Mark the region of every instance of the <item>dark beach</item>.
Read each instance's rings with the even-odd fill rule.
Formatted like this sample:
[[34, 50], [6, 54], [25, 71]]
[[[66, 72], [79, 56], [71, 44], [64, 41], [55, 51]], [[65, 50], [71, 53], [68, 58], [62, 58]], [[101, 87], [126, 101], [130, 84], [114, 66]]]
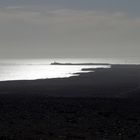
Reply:
[[[68, 78], [36, 80], [26, 81], [18, 81], [0, 82], [0, 139], [9, 140], [72, 140], [95, 140], [93, 139], [102, 140], [123, 140], [140, 139], [140, 65], [112, 65], [111, 69], [104, 69], [100, 68], [92, 71], [94, 72], [80, 74], [79, 76], [75, 77], [75, 76]], [[82, 70], [88, 70], [87, 68]]]

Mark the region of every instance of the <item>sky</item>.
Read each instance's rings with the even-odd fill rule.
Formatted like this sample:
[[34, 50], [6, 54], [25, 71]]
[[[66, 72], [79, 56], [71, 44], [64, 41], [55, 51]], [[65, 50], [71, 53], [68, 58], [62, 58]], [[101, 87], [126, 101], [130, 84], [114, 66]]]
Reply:
[[140, 7], [140, 0], [0, 0], [0, 58], [136, 58], [140, 59]]

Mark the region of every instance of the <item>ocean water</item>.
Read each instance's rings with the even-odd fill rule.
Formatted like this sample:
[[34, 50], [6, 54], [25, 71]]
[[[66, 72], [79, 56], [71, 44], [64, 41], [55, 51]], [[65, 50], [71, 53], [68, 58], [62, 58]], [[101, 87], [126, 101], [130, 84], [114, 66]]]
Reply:
[[[89, 65], [91, 66], [85, 65], [87, 66], [82, 65], [74, 66], [54, 65], [50, 65], [51, 62], [54, 62], [54, 59], [11, 59], [13, 60], [7, 59], [2, 59], [4, 60], [0, 60], [0, 81], [4, 81], [23, 80], [29, 80], [53, 78], [61, 78], [73, 76], [77, 76], [79, 75], [74, 73], [79, 73], [79, 72], [83, 73], [88, 72], [90, 71], [81, 71], [81, 69], [86, 68], [99, 68], [103, 67], [106, 68], [110, 68], [107, 66], [99, 66], [94, 65], [94, 66]], [[86, 59], [55, 59], [55, 61], [60, 62], [65, 62], [65, 63], [69, 62], [73, 63], [78, 62], [78, 63], [87, 62], [93, 62], [92, 60]]]
[[81, 69], [86, 68], [111, 68], [108, 66], [98, 66], [100, 65], [89, 66], [79, 65], [75, 66], [54, 65], [50, 65], [50, 63], [56, 61], [56, 62], [67, 63], [101, 63], [120, 64], [140, 64], [140, 63], [139, 59], [131, 59], [128, 61], [120, 59], [107, 59], [102, 58], [98, 59], [0, 59], [0, 81], [23, 80], [29, 80], [53, 78], [61, 78], [73, 76], [77, 76], [79, 75], [74, 73], [81, 73], [90, 72], [88, 71], [81, 71]]

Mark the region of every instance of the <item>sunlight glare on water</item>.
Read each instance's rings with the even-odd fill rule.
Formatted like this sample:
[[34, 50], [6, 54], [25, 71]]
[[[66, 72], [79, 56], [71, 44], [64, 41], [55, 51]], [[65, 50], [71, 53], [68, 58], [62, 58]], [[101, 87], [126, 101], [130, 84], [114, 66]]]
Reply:
[[[103, 67], [108, 68], [108, 66], [96, 66], [98, 65], [91, 66], [85, 65], [87, 66], [81, 65], [73, 66], [67, 65], [68, 66], [52, 65], [49, 64], [54, 61], [50, 60], [43, 60], [39, 59], [41, 60], [6, 60], [0, 61], [0, 81], [18, 80], [33, 80], [38, 79], [55, 78], [60, 78], [74, 76], [74, 75], [77, 76], [73, 73], [86, 72], [90, 72], [88, 71], [81, 71], [81, 69], [86, 68], [96, 68]], [[77, 61], [74, 61], [71, 63], [75, 62]]]

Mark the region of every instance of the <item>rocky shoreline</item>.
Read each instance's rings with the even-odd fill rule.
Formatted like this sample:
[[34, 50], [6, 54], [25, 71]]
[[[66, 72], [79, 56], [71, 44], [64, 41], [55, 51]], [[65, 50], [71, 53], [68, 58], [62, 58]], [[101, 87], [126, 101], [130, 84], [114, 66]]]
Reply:
[[119, 140], [126, 139], [140, 139], [140, 77], [139, 73], [140, 71], [140, 67], [136, 65], [126, 66], [115, 65], [110, 69], [98, 69], [94, 72], [79, 74], [81, 75], [77, 77], [54, 79], [39, 80], [25, 81], [18, 81], [0, 82], [0, 138], [8, 140], [25, 140], [23, 139], [44, 140], [48, 139], [51, 140], [92, 140], [94, 139], [101, 140], [105, 139], [110, 140], [115, 139]]

